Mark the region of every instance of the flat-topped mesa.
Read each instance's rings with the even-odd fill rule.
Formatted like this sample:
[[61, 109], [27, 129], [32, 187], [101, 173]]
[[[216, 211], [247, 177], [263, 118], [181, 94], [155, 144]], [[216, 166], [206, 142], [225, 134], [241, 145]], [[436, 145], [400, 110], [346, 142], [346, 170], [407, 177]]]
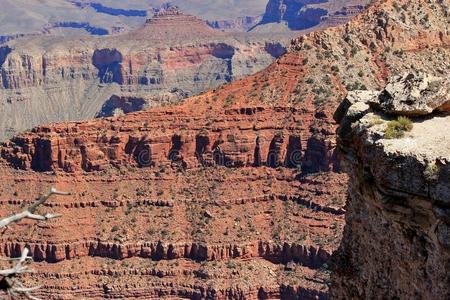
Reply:
[[344, 237], [335, 260], [332, 295], [336, 299], [376, 299], [380, 298], [429, 299], [448, 299], [450, 295], [450, 225], [450, 111], [449, 80], [418, 73], [409, 73], [391, 79], [381, 92], [358, 91], [350, 92], [335, 114], [336, 121], [341, 124], [338, 130], [338, 142], [339, 154], [344, 167], [350, 176], [349, 196]]

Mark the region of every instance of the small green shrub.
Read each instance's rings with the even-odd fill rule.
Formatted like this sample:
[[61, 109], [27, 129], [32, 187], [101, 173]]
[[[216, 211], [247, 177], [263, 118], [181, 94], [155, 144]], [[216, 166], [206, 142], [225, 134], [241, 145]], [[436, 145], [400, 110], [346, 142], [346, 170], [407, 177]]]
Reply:
[[404, 54], [404, 50], [402, 49], [398, 49], [394, 51], [393, 50], [393, 54], [398, 57], [402, 58]]
[[228, 95], [224, 102], [224, 107], [228, 107], [230, 106], [234, 103], [235, 99], [235, 95], [233, 94], [229, 94], [231, 95]]
[[385, 138], [389, 139], [393, 139], [402, 138], [405, 134], [405, 132], [408, 132], [412, 130], [413, 126], [412, 121], [406, 117], [400, 117], [396, 120], [393, 120], [388, 122], [387, 127], [385, 131]]
[[346, 89], [349, 91], [360, 90], [367, 90], [367, 89], [366, 85], [360, 82], [353, 82], [355, 83], [350, 83], [346, 85]]
[[400, 116], [397, 120], [404, 130], [404, 131], [408, 131], [408, 132], [412, 130], [413, 129], [413, 125], [412, 121], [408, 118], [403, 116]]
[[385, 133], [385, 137], [388, 139], [395, 139], [402, 138], [404, 135], [404, 131], [399, 130], [398, 131], [396, 126], [390, 126], [386, 129]]
[[331, 71], [336, 73], [339, 72], [339, 67], [335, 65], [334, 65], [332, 66], [331, 67]]

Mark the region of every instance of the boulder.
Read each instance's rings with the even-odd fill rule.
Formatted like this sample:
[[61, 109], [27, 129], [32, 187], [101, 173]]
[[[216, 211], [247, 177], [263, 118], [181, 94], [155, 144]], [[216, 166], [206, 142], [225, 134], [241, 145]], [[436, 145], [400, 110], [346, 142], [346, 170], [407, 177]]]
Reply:
[[437, 77], [419, 72], [411, 72], [400, 76], [395, 76], [391, 78], [386, 86], [381, 92], [378, 97], [370, 101], [371, 106], [382, 111], [387, 114], [399, 115], [412, 117], [417, 116], [422, 116], [430, 114], [436, 111], [450, 111], [450, 78]]
[[[345, 98], [340, 104], [333, 116], [334, 120], [338, 123], [340, 123], [344, 117], [348, 117], [349, 110], [353, 105], [357, 103], [365, 103], [376, 102], [380, 92], [376, 91], [357, 90], [355, 91], [350, 91]], [[361, 104], [360, 104], [358, 108], [362, 108]]]

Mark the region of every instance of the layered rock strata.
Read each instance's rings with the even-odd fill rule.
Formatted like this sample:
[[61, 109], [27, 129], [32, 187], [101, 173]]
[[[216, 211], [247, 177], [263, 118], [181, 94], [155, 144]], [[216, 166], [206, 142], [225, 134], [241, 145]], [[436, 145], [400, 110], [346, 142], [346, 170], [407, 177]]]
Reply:
[[[309, 132], [312, 112], [288, 107], [263, 107], [227, 108], [221, 113], [201, 116], [188, 113], [184, 106], [155, 109], [149, 111], [129, 114], [123, 117], [38, 127], [7, 142], [1, 148], [2, 190], [0, 198], [2, 210], [5, 214], [18, 209], [30, 201], [29, 194], [41, 192], [43, 186], [54, 185], [61, 189], [74, 191], [74, 197], [55, 199], [48, 203], [46, 209], [64, 214], [62, 219], [40, 225], [30, 233], [31, 223], [20, 224], [2, 240], [1, 255], [16, 257], [25, 246], [30, 247], [33, 258], [41, 267], [33, 279], [44, 285], [37, 295], [51, 299], [82, 297], [89, 299], [116, 297], [130, 299], [168, 297], [198, 299], [250, 299], [282, 298], [327, 299], [328, 261], [337, 244], [343, 224], [343, 194], [337, 188], [345, 182], [337, 173], [315, 174], [336, 169], [334, 147]], [[88, 264], [86, 269], [80, 271], [76, 264]], [[67, 285], [72, 278], [78, 286]], [[28, 186], [26, 192], [20, 188], [21, 184]], [[71, 271], [62, 271], [67, 266]], [[325, 182], [331, 186], [325, 189]]]
[[[192, 116], [188, 114], [183, 115], [179, 108], [154, 110], [114, 120], [109, 119], [87, 122], [65, 123], [53, 126], [44, 126], [35, 128], [29, 133], [22, 134], [5, 143], [0, 155], [15, 168], [40, 172], [61, 171], [74, 173], [98, 171], [102, 171], [113, 165], [117, 167], [133, 166], [138, 167], [170, 166], [176, 165], [187, 170], [201, 166], [254, 167], [266, 165], [272, 167], [284, 166], [293, 168], [302, 166], [311, 172], [336, 170], [333, 157], [334, 146], [321, 138], [310, 134], [305, 125], [310, 113], [288, 107], [269, 108], [260, 106], [225, 110], [223, 115], [207, 116], [195, 116], [195, 123], [191, 124]], [[285, 125], [279, 124], [272, 118], [285, 119]]]
[[2, 108], [0, 114], [0, 141], [16, 132], [44, 123], [57, 121], [80, 120], [130, 112], [119, 104], [115, 107], [115, 98], [135, 99], [144, 103], [135, 110], [175, 102], [200, 92], [257, 72], [269, 65], [276, 58], [285, 53], [291, 35], [271, 36], [236, 34], [227, 34], [210, 28], [204, 21], [192, 16], [185, 15], [175, 8], [171, 8], [159, 12], [149, 19], [144, 27], [127, 34], [99, 38], [87, 37], [58, 37], [46, 36], [12, 41], [0, 47], [0, 94]]

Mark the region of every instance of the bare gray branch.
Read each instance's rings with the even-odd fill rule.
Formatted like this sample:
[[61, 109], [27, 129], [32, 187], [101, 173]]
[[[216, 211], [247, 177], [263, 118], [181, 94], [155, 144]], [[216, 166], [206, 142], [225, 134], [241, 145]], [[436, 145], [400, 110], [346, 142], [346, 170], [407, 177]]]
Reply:
[[56, 214], [52, 214], [40, 215], [34, 214], [36, 210], [39, 206], [43, 204], [53, 195], [69, 195], [71, 193], [61, 192], [52, 187], [48, 192], [40, 196], [38, 200], [34, 203], [26, 210], [22, 212], [0, 220], [0, 229], [5, 227], [11, 224], [11, 223], [15, 223], [23, 219], [29, 219], [41, 221], [44, 221], [55, 218], [59, 217], [61, 216]]
[[[6, 284], [5, 291], [12, 299], [19, 298], [23, 299], [24, 298], [32, 300], [42, 300], [31, 295], [30, 293], [40, 288], [39, 286], [31, 287], [25, 287], [23, 283], [17, 279], [17, 276], [21, 274], [34, 272], [26, 265], [32, 262], [32, 257], [28, 256], [30, 251], [29, 248], [25, 247], [20, 257], [8, 259], [10, 261], [18, 262], [11, 269], [0, 270], [0, 275]], [[35, 213], [38, 207], [43, 204], [53, 195], [69, 195], [71, 193], [61, 192], [52, 187], [48, 192], [40, 196], [38, 200], [34, 203], [26, 210], [6, 218], [0, 220], [0, 229], [24, 219], [29, 219], [39, 221], [44, 221], [60, 217], [62, 215], [46, 213], [45, 215], [40, 215]]]

